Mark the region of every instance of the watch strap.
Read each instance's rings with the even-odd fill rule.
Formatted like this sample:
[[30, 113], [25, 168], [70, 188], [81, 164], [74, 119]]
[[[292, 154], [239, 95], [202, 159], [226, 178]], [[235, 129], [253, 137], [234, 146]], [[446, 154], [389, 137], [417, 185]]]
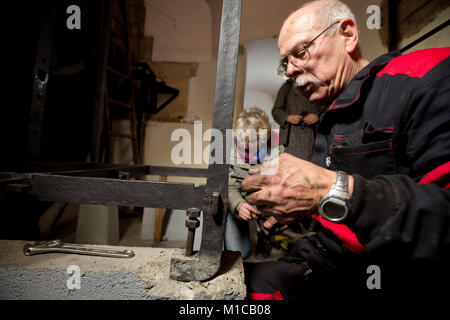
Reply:
[[343, 200], [347, 200], [349, 199], [348, 186], [348, 174], [342, 171], [337, 171], [336, 174], [335, 180], [329, 192], [324, 198], [331, 197], [329, 196], [334, 196]]

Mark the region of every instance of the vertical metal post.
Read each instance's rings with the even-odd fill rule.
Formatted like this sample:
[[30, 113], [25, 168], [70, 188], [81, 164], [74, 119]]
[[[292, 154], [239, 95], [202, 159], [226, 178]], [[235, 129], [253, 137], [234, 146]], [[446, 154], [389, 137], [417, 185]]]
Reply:
[[397, 0], [389, 0], [388, 3], [389, 19], [388, 17], [389, 22], [388, 23], [389, 27], [388, 34], [388, 47], [389, 51], [392, 51], [397, 50], [398, 44], [398, 5], [399, 1]]
[[99, 51], [98, 60], [97, 86], [96, 90], [94, 110], [93, 114], [91, 147], [90, 158], [91, 162], [97, 163], [101, 161], [101, 151], [104, 114], [105, 106], [105, 96], [107, 76], [107, 68], [109, 49], [111, 26], [111, 7], [110, 0], [102, 0], [101, 12], [102, 16], [98, 42]]
[[42, 130], [42, 124], [45, 108], [46, 96], [51, 60], [51, 52], [53, 45], [53, 31], [56, 12], [55, 5], [50, 3], [52, 1], [46, 0], [43, 4], [36, 51], [36, 61], [34, 71], [33, 85], [29, 118], [27, 145], [27, 161], [39, 161], [40, 157], [40, 153]]
[[[229, 164], [227, 150], [225, 142], [222, 152], [222, 163], [209, 163], [203, 211], [203, 231], [199, 259], [186, 261], [172, 258], [171, 269], [171, 278], [182, 281], [207, 280], [213, 277], [219, 269], [223, 245], [228, 196], [228, 180]], [[224, 0], [223, 4], [216, 83], [213, 118], [212, 127], [221, 131], [223, 137], [226, 137], [226, 129], [232, 128], [238, 55], [242, 0]]]

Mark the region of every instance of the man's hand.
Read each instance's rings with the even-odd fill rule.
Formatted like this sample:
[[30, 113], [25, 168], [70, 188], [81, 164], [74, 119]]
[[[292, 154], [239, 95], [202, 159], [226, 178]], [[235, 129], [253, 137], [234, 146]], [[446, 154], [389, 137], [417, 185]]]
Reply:
[[312, 125], [318, 122], [319, 120], [318, 114], [310, 113], [303, 118], [303, 122], [307, 125]]
[[[243, 180], [242, 184], [243, 190], [248, 192], [246, 199], [249, 203], [257, 205], [264, 216], [273, 216], [280, 224], [289, 224], [311, 215], [315, 213], [320, 199], [328, 193], [334, 182], [336, 173], [332, 171], [295, 157], [289, 154], [283, 154], [276, 159], [263, 165], [256, 169], [248, 171], [251, 175]], [[353, 177], [349, 176], [349, 194], [351, 195], [353, 188]]]
[[291, 115], [287, 117], [286, 121], [294, 125], [298, 125], [303, 119], [303, 117], [299, 115]]
[[257, 221], [261, 231], [267, 236], [271, 235], [272, 234], [278, 234], [287, 229], [288, 225], [283, 225], [279, 223], [278, 222], [275, 218], [271, 216], [265, 220], [261, 219], [257, 219], [259, 220]]
[[257, 215], [261, 215], [261, 212], [256, 209], [251, 205], [247, 202], [240, 202], [236, 209], [240, 218], [246, 221], [249, 221], [257, 218]]

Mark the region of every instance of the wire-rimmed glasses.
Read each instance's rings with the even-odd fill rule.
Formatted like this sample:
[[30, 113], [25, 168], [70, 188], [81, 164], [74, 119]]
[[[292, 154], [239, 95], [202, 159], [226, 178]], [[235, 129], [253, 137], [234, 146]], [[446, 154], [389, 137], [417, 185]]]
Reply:
[[287, 77], [286, 73], [288, 64], [290, 62], [297, 66], [304, 66], [309, 60], [311, 56], [308, 49], [313, 43], [316, 40], [324, 33], [336, 24], [340, 22], [340, 20], [334, 22], [314, 38], [309, 42], [307, 44], [303, 45], [298, 44], [292, 49], [290, 51], [287, 55], [281, 58], [278, 68], [278, 74]]

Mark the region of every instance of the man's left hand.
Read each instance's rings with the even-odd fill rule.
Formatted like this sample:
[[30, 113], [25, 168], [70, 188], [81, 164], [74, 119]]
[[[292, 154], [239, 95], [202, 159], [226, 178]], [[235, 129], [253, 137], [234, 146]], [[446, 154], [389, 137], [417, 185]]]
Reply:
[[[295, 157], [285, 153], [276, 159], [264, 164], [258, 168], [248, 172], [252, 175], [243, 180], [242, 185], [243, 190], [247, 192], [246, 200], [250, 203], [257, 205], [262, 214], [266, 216], [273, 216], [280, 224], [289, 224], [311, 215], [315, 213], [318, 205], [321, 198], [325, 196], [329, 191], [334, 182], [336, 173], [332, 171]], [[350, 175], [349, 180], [349, 190], [350, 196], [353, 186], [353, 179]]]

